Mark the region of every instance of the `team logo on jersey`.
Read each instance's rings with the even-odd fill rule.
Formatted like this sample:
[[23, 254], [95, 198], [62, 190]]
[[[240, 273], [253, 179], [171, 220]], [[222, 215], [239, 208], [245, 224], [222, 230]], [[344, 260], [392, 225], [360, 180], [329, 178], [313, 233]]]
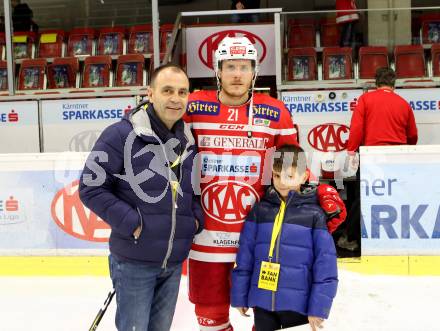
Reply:
[[278, 122], [280, 118], [280, 109], [277, 108], [269, 105], [263, 104], [255, 104], [253, 107], [253, 114], [254, 118], [266, 119], [269, 120]]
[[237, 136], [228, 136], [206, 135], [198, 135], [198, 146], [205, 148], [233, 149], [246, 150], [265, 150], [267, 147], [267, 143], [269, 140], [269, 138], [260, 138], [252, 137], [252, 138]]
[[231, 176], [236, 177], [258, 177], [260, 173], [261, 163], [261, 157], [253, 155], [242, 155], [238, 156], [234, 155], [201, 154], [202, 166], [202, 176], [210, 176], [227, 177]]
[[[259, 63], [263, 62], [266, 56], [267, 49], [266, 45], [262, 39], [258, 36], [248, 31], [240, 30], [225, 30], [214, 33], [203, 40], [199, 47], [198, 54], [201, 61], [207, 68], [213, 69], [214, 52], [217, 50], [220, 43], [225, 37], [247, 37], [249, 40], [255, 47], [259, 56]], [[237, 48], [235, 51], [239, 51]]]
[[192, 101], [188, 103], [187, 109], [187, 113], [191, 115], [218, 115], [220, 110], [220, 103], [201, 101]]
[[259, 200], [259, 196], [253, 187], [245, 183], [237, 181], [218, 181], [207, 186], [202, 192], [202, 206], [206, 214], [213, 219], [222, 223], [231, 224], [242, 223], [255, 202]]
[[315, 149], [319, 151], [326, 152], [338, 152], [346, 149], [347, 142], [349, 133], [349, 128], [345, 125], [340, 124], [336, 123], [326, 123], [313, 128], [308, 135], [308, 141], [311, 146]]

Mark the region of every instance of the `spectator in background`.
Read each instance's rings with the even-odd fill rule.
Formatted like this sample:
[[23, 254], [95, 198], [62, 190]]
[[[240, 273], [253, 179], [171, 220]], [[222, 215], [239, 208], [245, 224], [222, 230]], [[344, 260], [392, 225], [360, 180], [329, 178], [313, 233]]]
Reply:
[[353, 10], [357, 9], [356, 5], [355, 0], [336, 0], [336, 5], [337, 15], [336, 22], [340, 25], [341, 29], [340, 47], [354, 47], [355, 38], [355, 34], [354, 29], [355, 25], [359, 19], [359, 14]]
[[13, 31], [29, 31], [38, 32], [38, 26], [33, 20], [33, 12], [27, 4], [23, 3], [19, 0], [11, 0], [12, 13]]
[[[255, 9], [261, 8], [260, 7], [260, 0], [232, 0], [231, 7], [232, 10]], [[233, 14], [230, 20], [234, 23], [243, 23], [250, 22], [254, 23], [258, 21], [258, 14]]]
[[[363, 94], [359, 99], [358, 104], [353, 113], [350, 126], [350, 132], [347, 147], [348, 154], [350, 155], [350, 161], [353, 167], [358, 167], [358, 159], [355, 154], [361, 146], [406, 145], [416, 145], [418, 138], [418, 134], [413, 110], [408, 102], [394, 92], [396, 76], [395, 72], [389, 68], [379, 68], [376, 72], [376, 90]], [[347, 227], [346, 232], [339, 239], [337, 243], [339, 247], [355, 251], [358, 247], [360, 236], [360, 196], [359, 185], [357, 185], [356, 198], [348, 215], [346, 223]], [[356, 178], [359, 179], [359, 170]]]

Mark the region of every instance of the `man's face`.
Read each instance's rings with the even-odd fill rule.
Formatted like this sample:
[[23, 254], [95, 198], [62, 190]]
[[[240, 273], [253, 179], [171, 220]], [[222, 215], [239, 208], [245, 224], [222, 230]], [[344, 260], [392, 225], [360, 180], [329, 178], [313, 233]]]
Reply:
[[295, 191], [299, 192], [301, 185], [305, 183], [306, 178], [306, 174], [299, 174], [296, 167], [289, 167], [286, 169], [281, 170], [283, 171], [278, 171], [274, 170], [272, 175], [273, 185], [283, 199], [286, 199], [290, 191]]
[[183, 116], [188, 102], [189, 88], [189, 82], [185, 74], [180, 71], [176, 72], [171, 68], [166, 68], [159, 73], [154, 83], [155, 84], [148, 89], [148, 96], [158, 116], [169, 129]]
[[251, 84], [254, 73], [251, 60], [223, 60], [222, 63], [221, 69], [219, 72], [219, 76], [221, 80], [222, 91], [224, 91], [228, 95], [234, 97], [242, 97], [247, 94]]

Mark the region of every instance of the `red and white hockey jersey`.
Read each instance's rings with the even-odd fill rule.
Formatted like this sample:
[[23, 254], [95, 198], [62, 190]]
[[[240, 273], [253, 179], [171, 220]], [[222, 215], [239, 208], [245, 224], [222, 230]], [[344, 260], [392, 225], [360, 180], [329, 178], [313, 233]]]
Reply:
[[[289, 112], [281, 101], [263, 94], [254, 94], [253, 115], [252, 123], [248, 127], [248, 113], [249, 103], [239, 106], [228, 106], [220, 103], [217, 96], [217, 91], [201, 91], [190, 94], [185, 120], [191, 125], [198, 146], [201, 175], [201, 200], [205, 216], [205, 229], [196, 237], [189, 257], [196, 260], [211, 262], [234, 262], [243, 223], [253, 204], [261, 198], [264, 192], [264, 185], [270, 184], [272, 170], [271, 153], [276, 147], [286, 144], [297, 144], [297, 134]], [[251, 137], [247, 136], [249, 129], [252, 133]]]

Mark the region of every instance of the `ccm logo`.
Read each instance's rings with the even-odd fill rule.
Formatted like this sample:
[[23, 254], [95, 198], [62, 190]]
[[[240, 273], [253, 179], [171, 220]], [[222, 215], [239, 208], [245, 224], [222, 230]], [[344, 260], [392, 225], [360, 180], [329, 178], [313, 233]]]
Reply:
[[308, 135], [308, 141], [311, 146], [315, 149], [319, 151], [326, 152], [339, 152], [346, 149], [347, 139], [348, 141], [349, 128], [345, 125], [340, 124], [336, 123], [326, 123], [313, 128]]

